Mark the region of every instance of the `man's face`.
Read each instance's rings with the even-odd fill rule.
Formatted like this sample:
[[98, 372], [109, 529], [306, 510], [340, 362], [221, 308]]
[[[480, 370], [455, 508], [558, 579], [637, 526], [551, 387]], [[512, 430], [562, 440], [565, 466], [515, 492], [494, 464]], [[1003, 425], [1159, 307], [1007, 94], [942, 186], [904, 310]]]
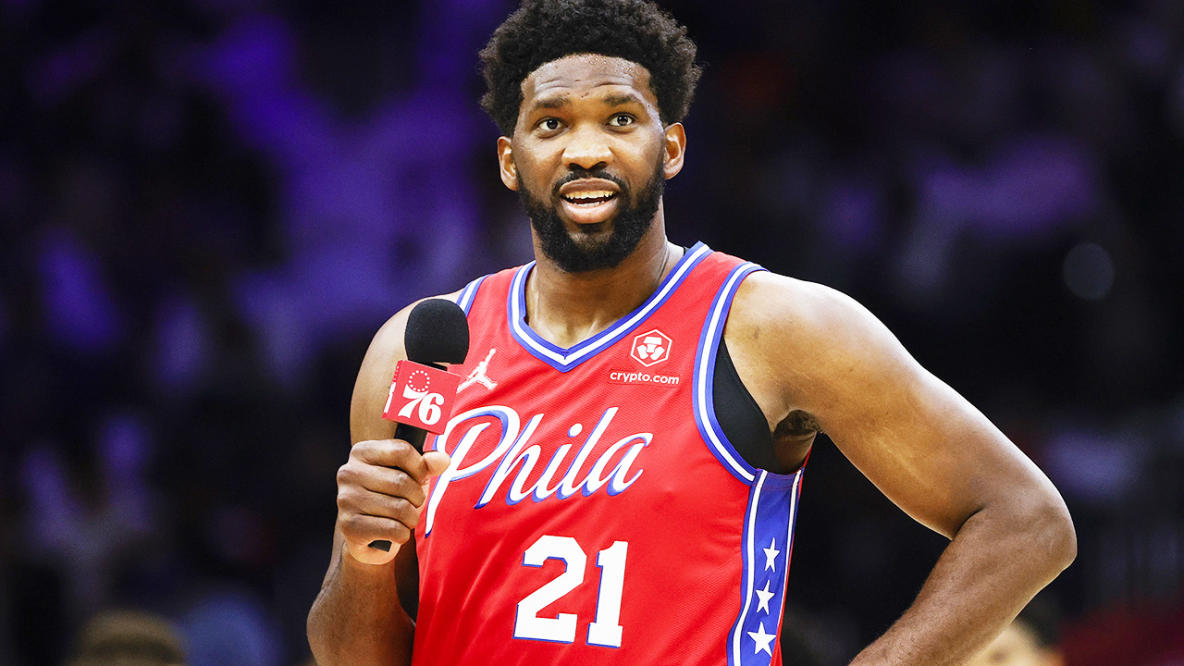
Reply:
[[632, 61], [596, 55], [576, 55], [543, 64], [523, 81], [523, 100], [513, 138], [499, 138], [499, 154], [503, 183], [518, 192], [531, 219], [537, 248], [560, 268], [571, 273], [616, 266], [634, 250], [650, 228], [660, 205], [664, 180], [681, 170], [683, 137], [681, 125], [662, 127], [655, 97], [649, 85], [649, 71]]

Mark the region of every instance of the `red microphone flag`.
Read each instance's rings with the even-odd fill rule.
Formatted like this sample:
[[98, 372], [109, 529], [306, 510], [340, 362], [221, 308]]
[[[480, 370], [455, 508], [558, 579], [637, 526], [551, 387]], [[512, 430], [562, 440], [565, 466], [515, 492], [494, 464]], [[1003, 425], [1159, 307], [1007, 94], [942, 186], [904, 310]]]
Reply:
[[403, 359], [397, 363], [382, 418], [416, 427], [435, 434], [443, 434], [451, 415], [458, 386], [461, 380], [460, 376], [447, 371]]

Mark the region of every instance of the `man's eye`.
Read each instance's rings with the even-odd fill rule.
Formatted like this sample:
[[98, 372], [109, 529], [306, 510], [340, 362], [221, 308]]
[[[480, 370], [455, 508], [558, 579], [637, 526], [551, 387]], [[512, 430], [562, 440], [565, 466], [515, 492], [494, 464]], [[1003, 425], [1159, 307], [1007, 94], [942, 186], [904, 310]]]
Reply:
[[633, 124], [636, 120], [629, 114], [621, 113], [613, 115], [609, 122], [610, 126], [619, 127], [627, 126]]
[[539, 127], [546, 131], [555, 131], [560, 129], [561, 125], [560, 121], [554, 118], [547, 118], [539, 123]]

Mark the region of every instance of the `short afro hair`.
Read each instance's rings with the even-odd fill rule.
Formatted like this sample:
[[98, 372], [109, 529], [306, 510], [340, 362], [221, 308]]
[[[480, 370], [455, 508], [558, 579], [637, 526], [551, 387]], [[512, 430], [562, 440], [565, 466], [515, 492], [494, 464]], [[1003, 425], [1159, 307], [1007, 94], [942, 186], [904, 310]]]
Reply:
[[649, 71], [662, 122], [667, 124], [680, 121], [686, 116], [701, 70], [695, 63], [696, 47], [672, 16], [646, 0], [526, 0], [498, 27], [479, 56], [487, 89], [480, 103], [505, 136], [513, 133], [522, 99], [521, 82], [543, 64], [574, 54], [595, 54], [622, 58], [639, 64]]

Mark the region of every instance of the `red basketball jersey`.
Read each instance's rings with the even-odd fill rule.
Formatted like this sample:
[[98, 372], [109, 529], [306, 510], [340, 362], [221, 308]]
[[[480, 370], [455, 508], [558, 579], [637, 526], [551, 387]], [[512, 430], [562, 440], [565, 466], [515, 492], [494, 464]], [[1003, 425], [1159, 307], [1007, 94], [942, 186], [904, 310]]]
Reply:
[[697, 245], [689, 249], [646, 303], [599, 334], [571, 348], [561, 348], [539, 337], [525, 321], [525, 284], [533, 263], [470, 282], [458, 299], [470, 320], [471, 344], [466, 363], [452, 369], [464, 378], [448, 429], [428, 445], [452, 456], [450, 468], [433, 482], [416, 534], [421, 584], [413, 663], [421, 665], [466, 664], [645, 664], [781, 664], [778, 642], [801, 471], [785, 477], [752, 467], [735, 451], [717, 423], [711, 398], [715, 355], [733, 296], [742, 280], [760, 267]]

